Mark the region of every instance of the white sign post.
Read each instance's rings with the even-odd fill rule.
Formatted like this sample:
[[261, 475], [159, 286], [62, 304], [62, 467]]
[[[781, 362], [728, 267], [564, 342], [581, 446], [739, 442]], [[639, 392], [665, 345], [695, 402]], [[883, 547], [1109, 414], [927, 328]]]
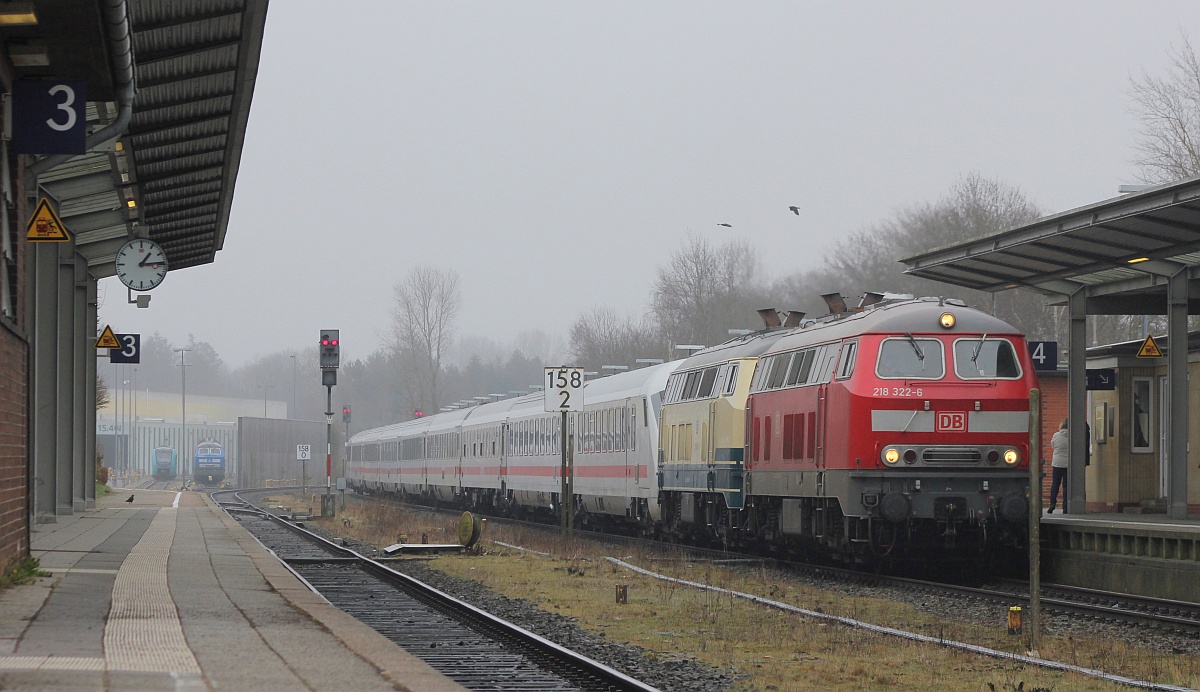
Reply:
[[567, 413], [571, 411], [580, 412], [584, 411], [584, 387], [585, 381], [584, 368], [561, 366], [559, 367], [545, 367], [544, 410], [548, 412], [559, 412], [561, 416], [561, 467], [560, 471], [561, 481], [560, 504], [561, 526], [564, 536], [570, 537], [573, 515], [573, 450], [568, 433]]
[[298, 444], [296, 449], [297, 457], [302, 463], [302, 497], [307, 497], [307, 491], [306, 484], [307, 479], [306, 468], [307, 462], [311, 457], [311, 446], [308, 444]]

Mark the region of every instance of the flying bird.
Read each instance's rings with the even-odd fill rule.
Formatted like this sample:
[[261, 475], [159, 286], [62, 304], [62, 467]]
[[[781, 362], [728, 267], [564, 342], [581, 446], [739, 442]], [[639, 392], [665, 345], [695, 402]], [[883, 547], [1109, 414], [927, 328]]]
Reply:
[[732, 228], [731, 224], [727, 223], [719, 223], [716, 225], [726, 227]]
[[128, 503], [133, 503], [135, 498], [135, 495], [131, 495], [124, 501]]
[[799, 215], [799, 208], [800, 207], [792, 205], [794, 206], [789, 206], [789, 208], [794, 214]]

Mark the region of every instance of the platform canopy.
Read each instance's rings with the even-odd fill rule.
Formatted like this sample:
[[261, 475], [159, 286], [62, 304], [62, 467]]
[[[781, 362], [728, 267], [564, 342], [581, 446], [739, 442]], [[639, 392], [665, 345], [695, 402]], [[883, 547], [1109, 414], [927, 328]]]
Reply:
[[[1167, 315], [1168, 344], [1188, 344], [1187, 315], [1200, 313], [1200, 245], [1200, 175], [1058, 214], [993, 235], [903, 259], [906, 274], [989, 292], [1025, 288], [1049, 295], [1050, 302], [1067, 305], [1069, 344], [1086, 344], [1086, 321], [1088, 314]], [[1189, 398], [1187, 348], [1166, 348], [1168, 432], [1161, 451], [1167, 461], [1166, 475], [1168, 514], [1176, 520], [1187, 516]], [[1086, 426], [1079, 424], [1089, 419], [1086, 407], [1086, 349], [1070, 347], [1068, 361], [1068, 412], [1070, 420], [1070, 460], [1068, 468], [1069, 512], [1082, 513], [1086, 508], [1085, 475]]]
[[[38, 183], [59, 205], [60, 216], [75, 238], [78, 251], [87, 258], [90, 273], [97, 279], [113, 275], [114, 252], [132, 235], [148, 237], [162, 245], [173, 271], [213, 261], [225, 238], [262, 43], [267, 0], [128, 0], [107, 5], [123, 5], [132, 38], [133, 107], [130, 121], [122, 137], [99, 150], [58, 163], [38, 176]], [[111, 33], [106, 33], [106, 3], [71, 0], [37, 0], [38, 24], [4, 29], [0, 34], [8, 41], [36, 41], [47, 45], [48, 66], [20, 68], [18, 77], [37, 78], [52, 76], [87, 80], [89, 129], [94, 132], [117, 119], [124, 75], [120, 59], [113, 56]]]
[[[997, 234], [902, 259], [906, 274], [989, 292], [1025, 287], [1049, 295], [1071, 295], [1083, 288], [1089, 314], [1167, 314], [1166, 278], [1186, 268], [1190, 284], [1200, 280], [1200, 175], [1047, 217]], [[1189, 300], [1189, 313], [1200, 314], [1200, 299]], [[1188, 292], [1200, 297], [1200, 286]]]

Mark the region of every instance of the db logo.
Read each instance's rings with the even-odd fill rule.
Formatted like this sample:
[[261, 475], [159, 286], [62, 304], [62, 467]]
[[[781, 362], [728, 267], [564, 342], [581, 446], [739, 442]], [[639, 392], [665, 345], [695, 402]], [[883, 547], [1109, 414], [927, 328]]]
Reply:
[[946, 412], [937, 412], [935, 422], [935, 432], [966, 432], [967, 428], [967, 416], [966, 412], [960, 412], [948, 411]]

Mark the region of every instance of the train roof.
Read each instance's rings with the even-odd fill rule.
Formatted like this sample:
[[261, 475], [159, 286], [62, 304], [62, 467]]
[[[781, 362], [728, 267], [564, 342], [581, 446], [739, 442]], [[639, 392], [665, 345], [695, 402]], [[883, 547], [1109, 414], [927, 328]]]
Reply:
[[770, 328], [735, 338], [718, 345], [699, 351], [683, 361], [678, 369], [684, 371], [741, 358], [752, 358], [757, 357], [771, 348], [778, 339], [792, 331], [784, 328]]
[[[349, 439], [350, 444], [367, 443], [424, 433], [435, 434], [461, 426], [470, 427], [505, 421], [511, 417], [525, 417], [544, 411], [544, 396], [541, 391], [526, 395], [442, 413], [413, 420], [360, 432]], [[652, 394], [663, 390], [669, 375], [687, 361], [677, 360], [588, 381], [585, 385], [585, 404], [589, 406]]]
[[[1009, 323], [967, 305], [961, 301], [930, 297], [882, 302], [866, 308], [860, 312], [848, 312], [823, 318], [815, 322], [788, 331], [772, 345], [771, 353], [787, 351], [813, 344], [839, 340], [847, 337], [870, 333], [908, 333], [1019, 334], [1018, 330]], [[940, 316], [947, 311], [955, 315], [955, 325], [948, 330], [940, 325]]]

